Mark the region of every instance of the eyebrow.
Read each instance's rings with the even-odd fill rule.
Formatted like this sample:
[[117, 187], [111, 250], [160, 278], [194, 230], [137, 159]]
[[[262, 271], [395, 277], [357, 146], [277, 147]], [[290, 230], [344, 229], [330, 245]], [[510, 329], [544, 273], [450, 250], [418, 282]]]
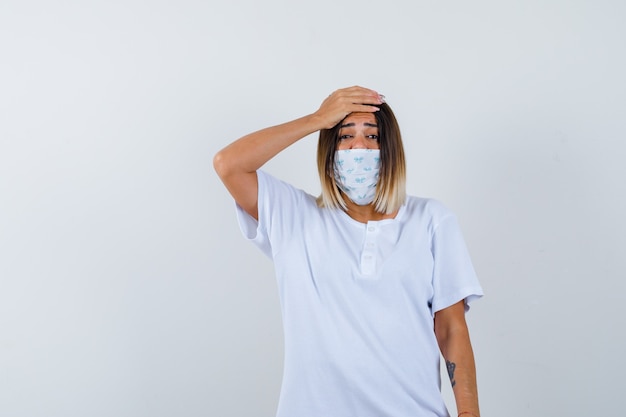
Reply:
[[[340, 126], [340, 130], [342, 128], [349, 127], [353, 127], [357, 125], [354, 123], [348, 123]], [[365, 121], [364, 126], [369, 127], [378, 127], [378, 125], [374, 123], [370, 123], [366, 122]]]

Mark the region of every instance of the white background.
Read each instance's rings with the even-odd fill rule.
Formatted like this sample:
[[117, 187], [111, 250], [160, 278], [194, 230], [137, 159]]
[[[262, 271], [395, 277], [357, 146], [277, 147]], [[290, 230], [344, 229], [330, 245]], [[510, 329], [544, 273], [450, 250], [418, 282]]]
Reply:
[[[242, 237], [236, 223], [233, 203], [211, 168], [213, 154], [245, 133], [313, 112], [333, 89], [358, 84], [385, 93], [399, 120], [406, 145], [410, 194], [438, 198], [457, 213], [486, 295], [468, 314], [476, 355], [483, 416], [597, 416], [623, 413], [626, 220], [625, 169], [626, 145], [626, 3], [620, 0], [462, 1], [253, 0], [228, 2], [187, 0], [31, 1], [4, 0], [0, 4], [0, 415], [9, 417], [186, 416], [273, 416], [277, 402], [282, 370], [282, 329], [272, 263]], [[315, 136], [294, 145], [267, 165], [266, 170], [316, 195]], [[443, 392], [454, 411], [447, 382]]]

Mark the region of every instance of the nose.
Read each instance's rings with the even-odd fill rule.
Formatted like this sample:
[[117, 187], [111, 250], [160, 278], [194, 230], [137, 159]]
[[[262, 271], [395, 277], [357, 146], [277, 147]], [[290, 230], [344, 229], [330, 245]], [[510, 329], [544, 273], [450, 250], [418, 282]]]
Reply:
[[365, 136], [362, 134], [357, 134], [353, 139], [350, 144], [350, 149], [367, 149], [368, 145]]

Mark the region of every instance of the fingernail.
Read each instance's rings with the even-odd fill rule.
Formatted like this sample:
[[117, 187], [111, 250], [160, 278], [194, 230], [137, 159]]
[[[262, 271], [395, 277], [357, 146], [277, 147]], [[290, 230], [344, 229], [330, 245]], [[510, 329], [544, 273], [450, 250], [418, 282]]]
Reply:
[[386, 102], [385, 100], [385, 96], [381, 94], [379, 94], [379, 98], [381, 102], [385, 103]]

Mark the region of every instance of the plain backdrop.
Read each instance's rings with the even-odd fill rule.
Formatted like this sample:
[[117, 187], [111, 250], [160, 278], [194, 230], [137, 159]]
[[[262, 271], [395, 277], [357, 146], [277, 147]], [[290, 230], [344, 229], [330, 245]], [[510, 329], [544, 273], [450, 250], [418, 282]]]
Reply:
[[[282, 327], [272, 263], [240, 235], [232, 201], [212, 169], [213, 154], [245, 133], [314, 112], [325, 97], [337, 88], [361, 84], [385, 94], [400, 122], [407, 152], [409, 194], [438, 198], [456, 212], [486, 295], [468, 315], [475, 352], [483, 416], [597, 416], [623, 413], [626, 237], [626, 144], [626, 3], [621, 0], [432, 1], [420, 0], [215, 1], [183, 0], [33, 1], [0, 1], [0, 415], [8, 417], [115, 417], [151, 416], [270, 417], [275, 413], [282, 373]], [[267, 163], [266, 170], [315, 195], [319, 192], [313, 134]], [[452, 394], [444, 377], [443, 392], [454, 416]]]

